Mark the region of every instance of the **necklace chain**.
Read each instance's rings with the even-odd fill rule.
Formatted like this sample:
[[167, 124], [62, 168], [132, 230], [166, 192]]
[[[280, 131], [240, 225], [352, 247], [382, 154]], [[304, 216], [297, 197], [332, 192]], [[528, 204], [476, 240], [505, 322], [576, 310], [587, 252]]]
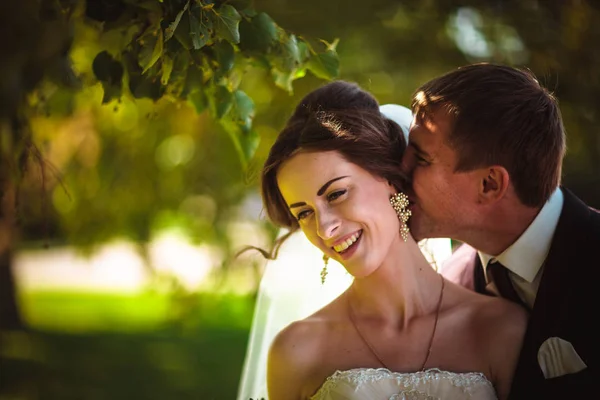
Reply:
[[[431, 336], [429, 340], [427, 351], [424, 360], [420, 369], [420, 371], [423, 371], [429, 359], [431, 353], [433, 341], [437, 327], [438, 322], [439, 314], [441, 307], [443, 296], [445, 281], [442, 275], [440, 273], [441, 282], [441, 286], [440, 293], [436, 309], [434, 324]], [[361, 331], [356, 323], [354, 314], [352, 306], [348, 296], [349, 317], [355, 329], [362, 340], [367, 346], [375, 357], [385, 368], [390, 369], [378, 354], [376, 350], [366, 338]]]

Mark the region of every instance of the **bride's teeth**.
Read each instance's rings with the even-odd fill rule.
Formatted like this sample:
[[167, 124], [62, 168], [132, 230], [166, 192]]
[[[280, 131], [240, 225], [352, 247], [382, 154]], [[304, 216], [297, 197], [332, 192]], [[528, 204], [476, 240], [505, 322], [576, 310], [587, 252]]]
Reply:
[[361, 235], [361, 232], [359, 232], [354, 234], [344, 242], [340, 244], [333, 247], [334, 250], [339, 253], [345, 250], [358, 240], [358, 239]]

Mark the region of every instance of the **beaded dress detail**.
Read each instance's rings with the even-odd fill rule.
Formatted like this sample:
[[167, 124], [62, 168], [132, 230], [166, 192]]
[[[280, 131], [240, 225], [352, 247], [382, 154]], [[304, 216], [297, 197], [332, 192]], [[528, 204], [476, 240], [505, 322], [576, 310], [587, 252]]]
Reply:
[[493, 386], [484, 374], [476, 372], [457, 373], [440, 370], [435, 368], [413, 373], [401, 373], [393, 372], [385, 368], [358, 368], [345, 371], [337, 371], [327, 379], [311, 400], [360, 400], [364, 399], [379, 400], [456, 400], [461, 399], [490, 400], [497, 399]]

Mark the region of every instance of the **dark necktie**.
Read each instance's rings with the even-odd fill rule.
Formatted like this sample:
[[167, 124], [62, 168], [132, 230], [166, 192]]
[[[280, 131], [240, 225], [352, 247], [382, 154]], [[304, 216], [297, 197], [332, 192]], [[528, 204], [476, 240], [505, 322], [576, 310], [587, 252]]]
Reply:
[[521, 299], [514, 288], [510, 279], [508, 270], [504, 266], [498, 262], [489, 262], [487, 266], [486, 273], [490, 276], [498, 291], [501, 296], [502, 297], [521, 305], [525, 306], [524, 302]]

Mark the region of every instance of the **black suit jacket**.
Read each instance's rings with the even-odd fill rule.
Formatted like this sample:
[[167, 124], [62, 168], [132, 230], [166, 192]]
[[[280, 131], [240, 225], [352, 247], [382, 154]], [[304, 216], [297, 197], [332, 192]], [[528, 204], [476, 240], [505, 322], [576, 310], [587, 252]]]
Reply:
[[[600, 398], [600, 327], [600, 273], [600, 213], [586, 205], [569, 191], [563, 188], [564, 204], [545, 264], [534, 306], [532, 310], [511, 389], [510, 399], [553, 399]], [[552, 379], [545, 379], [537, 359], [538, 350], [544, 341], [551, 337], [558, 337], [570, 342], [587, 366], [584, 371]], [[442, 274], [450, 280], [482, 293], [483, 288], [475, 278], [482, 275], [482, 267], [476, 250], [467, 245], [462, 245], [442, 267]]]

